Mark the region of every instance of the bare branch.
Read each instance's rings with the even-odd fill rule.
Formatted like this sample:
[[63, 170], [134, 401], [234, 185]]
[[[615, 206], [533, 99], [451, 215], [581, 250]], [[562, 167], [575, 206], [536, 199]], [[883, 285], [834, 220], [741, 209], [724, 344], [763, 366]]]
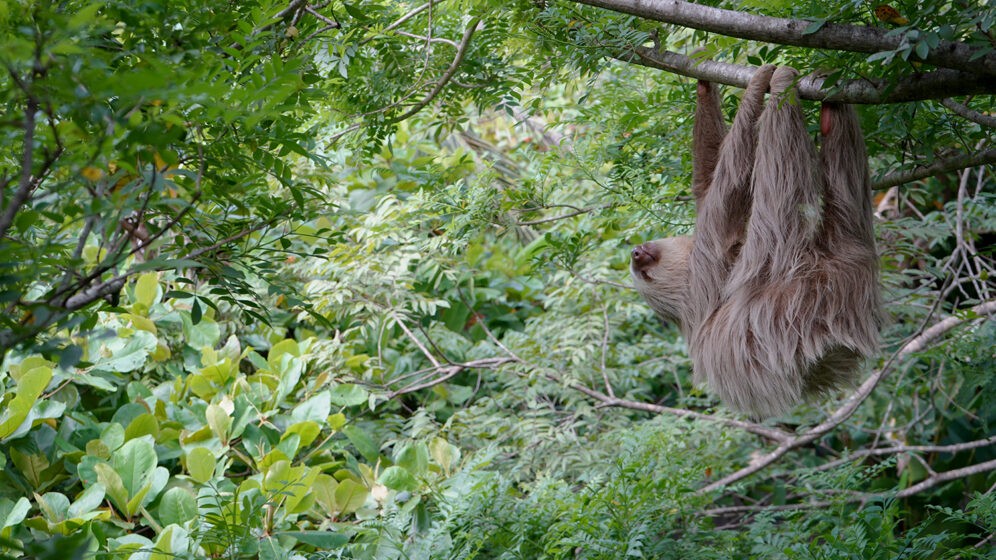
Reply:
[[904, 498], [913, 495], [933, 487], [944, 482], [961, 478], [988, 471], [996, 470], [996, 459], [958, 469], [934, 474], [924, 480], [897, 493], [895, 497]]
[[480, 22], [480, 18], [473, 18], [468, 24], [460, 43], [456, 54], [450, 65], [437, 82], [435, 86], [426, 97], [414, 105], [406, 112], [392, 119], [391, 122], [400, 122], [416, 114], [433, 100], [444, 88], [456, 73], [466, 54], [470, 45], [470, 41]]
[[907, 445], [893, 446], [871, 449], [861, 449], [853, 452], [844, 457], [819, 466], [816, 470], [821, 471], [831, 470], [842, 464], [866, 457], [910, 453], [955, 453], [996, 444], [996, 435], [984, 439], [948, 445]]
[[428, 381], [412, 384], [397, 390], [386, 393], [385, 398], [389, 400], [401, 395], [419, 391], [428, 388], [435, 386], [447, 381], [460, 373], [469, 369], [495, 369], [505, 364], [519, 361], [514, 358], [499, 358], [487, 358], [468, 362], [433, 368], [432, 369], [440, 375]]
[[941, 104], [953, 112], [966, 119], [989, 128], [996, 128], [996, 117], [978, 112], [963, 104], [957, 102], [949, 98], [941, 99]]
[[[19, 182], [18, 187], [10, 201], [0, 217], [0, 238], [4, 237], [12, 224], [17, 213], [26, 201], [37, 183], [32, 173], [33, 169], [35, 118], [39, 105], [37, 100], [29, 93], [26, 101], [24, 125], [24, 132], [21, 176]], [[10, 74], [18, 81], [15, 73]]]
[[[824, 78], [812, 75], [804, 77], [797, 84], [800, 98], [809, 100], [859, 104], [883, 104], [949, 97], [953, 95], [967, 95], [996, 92], [996, 77], [979, 75], [955, 70], [944, 69], [907, 77], [897, 81], [860, 79], [838, 83], [831, 88], [823, 89]], [[619, 49], [611, 55], [617, 59], [694, 78], [744, 88], [756, 69], [750, 66], [707, 60], [700, 60], [670, 51], [659, 51], [647, 46], [633, 46], [627, 50]]]
[[996, 301], [989, 301], [975, 306], [968, 310], [972, 316], [966, 317], [952, 316], [944, 319], [927, 329], [920, 335], [911, 340], [903, 346], [898, 355], [901, 358], [923, 350], [932, 342], [954, 328], [966, 322], [996, 313]]
[[[727, 36], [793, 46], [870, 53], [896, 50], [903, 44], [903, 33], [891, 32], [883, 28], [827, 23], [815, 31], [809, 32], [812, 22], [763, 16], [715, 8], [678, 0], [573, 0], [578, 3], [595, 6], [648, 19], [721, 34]], [[961, 43], [942, 41], [925, 56], [925, 62], [940, 67], [960, 70], [969, 74], [996, 76], [996, 52], [983, 53], [980, 49]]]
[[[786, 443], [792, 440], [792, 435], [777, 429], [749, 422], [702, 413], [695, 411], [668, 407], [645, 402], [633, 401], [610, 396], [585, 386], [579, 383], [572, 383], [570, 387], [596, 400], [603, 406], [624, 408], [643, 411], [658, 414], [667, 414], [675, 416], [718, 423], [733, 428], [740, 429], [776, 442]], [[559, 378], [551, 374], [546, 376], [557, 382], [562, 382]]]
[[877, 190], [884, 190], [896, 186], [953, 171], [996, 163], [996, 149], [988, 149], [976, 153], [960, 155], [934, 161], [931, 165], [922, 166], [889, 174], [873, 184], [872, 189]]

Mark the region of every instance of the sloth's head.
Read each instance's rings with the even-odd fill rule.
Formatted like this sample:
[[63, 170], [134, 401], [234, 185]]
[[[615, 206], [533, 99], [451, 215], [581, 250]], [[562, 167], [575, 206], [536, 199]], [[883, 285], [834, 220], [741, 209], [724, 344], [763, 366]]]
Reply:
[[647, 242], [634, 248], [631, 253], [631, 273], [635, 287], [655, 312], [666, 321], [680, 323], [688, 297], [689, 277], [689, 257], [692, 246], [692, 236], [683, 236], [660, 239]]

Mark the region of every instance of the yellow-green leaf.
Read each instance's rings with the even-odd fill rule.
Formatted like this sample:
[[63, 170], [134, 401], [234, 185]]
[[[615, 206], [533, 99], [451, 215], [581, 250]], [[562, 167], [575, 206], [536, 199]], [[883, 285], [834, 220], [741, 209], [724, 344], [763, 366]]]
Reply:
[[369, 492], [367, 488], [361, 484], [350, 479], [346, 479], [339, 482], [338, 486], [335, 491], [336, 510], [342, 515], [354, 512], [361, 507], [362, 507], [366, 500]]
[[159, 286], [157, 273], [149, 272], [140, 275], [136, 281], [135, 292], [136, 303], [140, 303], [147, 309], [152, 306], [158, 293]]
[[200, 483], [205, 483], [212, 478], [215, 470], [216, 460], [214, 453], [205, 447], [197, 447], [188, 452], [186, 460], [187, 469], [192, 479]]

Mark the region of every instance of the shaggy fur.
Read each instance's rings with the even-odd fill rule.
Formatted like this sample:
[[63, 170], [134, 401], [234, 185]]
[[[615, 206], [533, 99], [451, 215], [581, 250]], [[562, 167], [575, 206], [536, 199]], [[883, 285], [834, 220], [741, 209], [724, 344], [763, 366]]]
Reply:
[[[698, 213], [694, 237], [661, 238], [633, 249], [631, 270], [637, 289], [660, 316], [679, 323], [689, 344], [696, 383], [706, 383], [729, 407], [759, 418], [783, 413], [803, 399], [853, 383], [863, 359], [877, 352], [880, 306], [867, 159], [863, 138], [852, 106], [823, 104], [821, 120], [824, 137], [819, 155], [806, 131], [793, 82], [798, 74], [793, 68], [768, 66], [760, 68], [749, 83], [729, 134], [725, 130], [716, 86], [700, 81], [693, 139], [694, 153], [693, 187]], [[764, 96], [770, 85], [771, 96], [765, 106]]]

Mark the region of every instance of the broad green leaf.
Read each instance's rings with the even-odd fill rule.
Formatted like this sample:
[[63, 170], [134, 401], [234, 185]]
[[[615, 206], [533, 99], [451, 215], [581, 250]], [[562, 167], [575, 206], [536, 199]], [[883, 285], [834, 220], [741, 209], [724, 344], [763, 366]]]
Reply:
[[354, 425], [350, 425], [343, 428], [343, 432], [354, 446], [367, 461], [371, 463], [375, 463], [379, 454], [379, 450], [377, 446], [366, 432]]
[[294, 424], [287, 429], [282, 439], [292, 435], [297, 435], [299, 439], [294, 454], [301, 449], [311, 445], [321, 432], [321, 429], [318, 423], [311, 421], [307, 421]]
[[289, 513], [301, 513], [308, 510], [314, 504], [315, 498], [313, 494], [313, 485], [315, 479], [320, 472], [318, 469], [303, 466], [295, 468], [294, 475], [296, 479], [295, 484], [289, 488], [291, 493], [286, 502], [286, 507]]
[[158, 461], [153, 444], [149, 435], [127, 441], [120, 449], [113, 453], [110, 462], [112, 467], [118, 474], [129, 496], [133, 496], [144, 487], [156, 466]]
[[40, 366], [25, 372], [18, 381], [14, 397], [0, 416], [0, 440], [5, 439], [15, 433], [28, 416], [38, 397], [42, 394], [52, 377], [52, 368], [48, 366]]
[[173, 487], [166, 491], [160, 500], [157, 512], [160, 524], [164, 526], [172, 524], [176, 524], [181, 525], [197, 517], [197, 504], [195, 496], [185, 489], [180, 487]]
[[136, 302], [143, 305], [147, 309], [151, 307], [155, 302], [159, 290], [158, 273], [150, 272], [139, 275], [134, 288], [135, 294]]
[[338, 482], [331, 476], [326, 474], [319, 474], [316, 478], [313, 484], [313, 491], [316, 500], [326, 514], [336, 510], [335, 492], [338, 486]]
[[96, 473], [98, 482], [105, 488], [105, 492], [107, 496], [120, 513], [126, 514], [129, 497], [129, 492], [125, 487], [119, 474], [107, 463], [100, 462], [95, 464], [93, 468]]
[[128, 319], [136, 329], [148, 332], [154, 335], [157, 334], [158, 330], [155, 324], [152, 320], [137, 314], [125, 314], [121, 317]]
[[418, 483], [411, 473], [406, 469], [399, 466], [391, 466], [384, 470], [379, 477], [379, 481], [388, 488], [398, 491], [415, 491], [418, 487]]
[[291, 413], [291, 419], [296, 422], [311, 421], [320, 423], [324, 422], [331, 412], [331, 407], [332, 397], [328, 391], [322, 391], [298, 405]]
[[271, 370], [276, 371], [280, 371], [282, 357], [286, 354], [298, 358], [301, 354], [300, 348], [296, 340], [292, 339], [285, 339], [273, 345], [268, 354], [267, 360]]
[[21, 523], [25, 518], [31, 507], [31, 503], [27, 498], [22, 496], [16, 502], [4, 497], [0, 497], [0, 529], [8, 527], [13, 527]]
[[278, 537], [286, 536], [315, 547], [324, 551], [331, 551], [342, 547], [349, 542], [349, 537], [343, 534], [329, 531], [282, 531], [274, 534]]
[[44, 480], [44, 472], [49, 466], [49, 462], [44, 454], [40, 453], [23, 453], [17, 448], [11, 447], [10, 452], [11, 460], [22, 476], [24, 476], [33, 487], [38, 488]]
[[200, 483], [205, 483], [212, 479], [216, 468], [216, 460], [215, 455], [212, 451], [205, 447], [195, 447], [187, 453], [186, 460], [187, 470], [193, 480]]
[[404, 445], [395, 457], [395, 463], [404, 468], [414, 475], [420, 476], [425, 474], [428, 468], [429, 460], [429, 451], [427, 446], [422, 442], [412, 442]]
[[124, 373], [133, 371], [145, 365], [149, 358], [150, 353], [155, 350], [158, 342], [156, 336], [149, 332], [140, 330], [132, 332], [129, 336], [118, 336], [107, 341], [97, 352], [100, 357], [94, 363], [93, 370]]
[[154, 415], [148, 413], [144, 413], [133, 419], [125, 430], [125, 438], [129, 440], [145, 436], [149, 436], [155, 439], [159, 437], [159, 422]]
[[215, 436], [223, 443], [228, 443], [228, 432], [232, 423], [232, 418], [224, 408], [216, 404], [209, 404], [206, 410], [205, 414], [207, 422]]
[[66, 519], [70, 504], [69, 500], [65, 495], [55, 492], [50, 492], [41, 496], [35, 495], [36, 501], [43, 516], [50, 522], [57, 523]]
[[100, 484], [95, 484], [84, 490], [68, 508], [67, 513], [67, 518], [81, 518], [90, 513], [95, 509], [99, 508], [104, 499], [105, 495], [104, 487]]
[[369, 493], [368, 489], [361, 484], [350, 479], [346, 479], [339, 482], [338, 486], [335, 490], [335, 496], [336, 508], [341, 515], [349, 514], [362, 507], [366, 500]]
[[459, 463], [461, 455], [459, 448], [443, 439], [438, 437], [433, 439], [429, 446], [430, 453], [433, 459], [443, 470], [446, 475], [452, 474], [452, 468]]
[[361, 405], [367, 402], [370, 394], [363, 387], [353, 384], [340, 384], [331, 390], [331, 401], [338, 406], [343, 407]]

